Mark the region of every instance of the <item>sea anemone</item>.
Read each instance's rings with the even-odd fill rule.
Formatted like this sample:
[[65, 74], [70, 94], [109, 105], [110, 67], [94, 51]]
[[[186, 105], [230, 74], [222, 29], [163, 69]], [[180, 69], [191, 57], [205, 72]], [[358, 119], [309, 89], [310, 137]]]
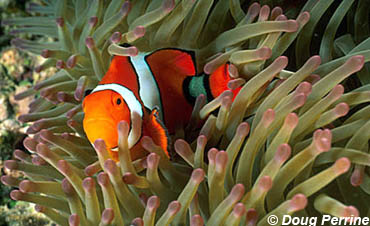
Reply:
[[[370, 28], [360, 22], [368, 17], [364, 11], [364, 1], [343, 0], [335, 10], [324, 32], [318, 56], [311, 56], [310, 44], [318, 22], [334, 0], [308, 0], [296, 19], [287, 19], [281, 8], [253, 3], [247, 7], [238, 0], [226, 1], [195, 0], [131, 1], [113, 0], [106, 4], [101, 0], [88, 1], [84, 0], [68, 1], [44, 0], [42, 5], [30, 4], [28, 10], [36, 16], [3, 20], [3, 25], [14, 25], [13, 34], [26, 33], [51, 37], [48, 42], [29, 41], [17, 38], [11, 42], [17, 47], [35, 54], [40, 54], [47, 59], [36, 71], [55, 66], [59, 69], [55, 75], [37, 84], [25, 92], [17, 95], [18, 100], [33, 95], [37, 97], [30, 105], [30, 113], [19, 117], [21, 122], [31, 122], [24, 145], [30, 153], [17, 150], [13, 153], [16, 160], [5, 161], [6, 169], [23, 171], [27, 179], [22, 180], [8, 176], [1, 177], [3, 183], [17, 188], [10, 193], [13, 199], [36, 203], [35, 208], [60, 225], [177, 225], [268, 225], [269, 216], [276, 215], [281, 220], [283, 215], [302, 216], [320, 216], [325, 213], [337, 217], [369, 215], [370, 203], [370, 158], [368, 141], [370, 137], [370, 109], [369, 72], [364, 65], [370, 58], [369, 38], [362, 38]], [[97, 139], [93, 146], [87, 140], [82, 127], [81, 101], [86, 91], [95, 87], [109, 66], [111, 54], [130, 56], [165, 47], [172, 47], [195, 50], [198, 72], [210, 73], [220, 65], [230, 61], [230, 73], [235, 79], [228, 84], [231, 89], [243, 87], [234, 100], [230, 91], [226, 91], [217, 98], [206, 104], [205, 95], [198, 95], [189, 125], [185, 128], [179, 128], [172, 137], [174, 153], [171, 159], [148, 137], [143, 137], [141, 145], [150, 153], [146, 158], [132, 161], [129, 154], [128, 123], [122, 122], [118, 125], [119, 143], [119, 164], [110, 159], [103, 140]], [[335, 38], [336, 31], [346, 15], [349, 24], [354, 21], [354, 32]], [[362, 86], [345, 92], [344, 81], [355, 72]], [[289, 61], [283, 54], [294, 54]], [[203, 127], [197, 127], [203, 121]]]

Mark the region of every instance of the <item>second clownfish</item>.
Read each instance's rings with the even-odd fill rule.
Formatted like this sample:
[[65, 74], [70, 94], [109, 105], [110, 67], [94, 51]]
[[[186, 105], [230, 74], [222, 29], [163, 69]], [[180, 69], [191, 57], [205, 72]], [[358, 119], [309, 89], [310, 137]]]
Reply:
[[[114, 56], [108, 70], [98, 85], [83, 101], [83, 109], [84, 113], [83, 128], [91, 144], [99, 137], [105, 141], [108, 152], [114, 160], [118, 161], [118, 137], [117, 126], [120, 121], [125, 120], [130, 126], [134, 112], [142, 118], [142, 129], [141, 134], [136, 143], [131, 149], [131, 156], [133, 160], [143, 157], [147, 154], [141, 147], [140, 140], [143, 136], [148, 136], [168, 154], [169, 139], [168, 134], [174, 133], [175, 129], [185, 125], [189, 121], [195, 99], [198, 95], [203, 94], [210, 100], [218, 96], [224, 91], [228, 89], [227, 84], [231, 79], [228, 70], [229, 64], [223, 64], [210, 75], [205, 74], [197, 75], [193, 52], [176, 49], [163, 49], [147, 54], [141, 53], [135, 57], [121, 56]], [[234, 95], [240, 90], [233, 90]]]

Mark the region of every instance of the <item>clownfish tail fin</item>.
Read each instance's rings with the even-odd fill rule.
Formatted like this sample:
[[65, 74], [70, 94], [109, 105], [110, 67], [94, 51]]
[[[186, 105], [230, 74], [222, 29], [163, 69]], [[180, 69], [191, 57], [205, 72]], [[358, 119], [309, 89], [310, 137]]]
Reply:
[[230, 90], [233, 92], [233, 100], [239, 91], [240, 89], [241, 88], [237, 88], [232, 90], [228, 87], [228, 85], [229, 81], [233, 79], [230, 75], [229, 68], [230, 70], [230, 64], [228, 63], [220, 66], [214, 71], [213, 71], [209, 77], [209, 87], [213, 98], [215, 98], [220, 95], [220, 94], [226, 90]]

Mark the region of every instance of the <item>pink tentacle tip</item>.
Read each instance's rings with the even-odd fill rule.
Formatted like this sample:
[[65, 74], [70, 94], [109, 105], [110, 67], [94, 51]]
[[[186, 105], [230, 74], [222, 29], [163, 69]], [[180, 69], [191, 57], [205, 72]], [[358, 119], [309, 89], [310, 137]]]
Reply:
[[106, 145], [104, 140], [100, 138], [98, 140], [97, 138], [94, 142], [94, 148], [98, 151], [105, 151], [106, 149]]
[[354, 72], [356, 72], [362, 69], [363, 66], [365, 62], [365, 57], [361, 55], [355, 55], [357, 56], [353, 56], [346, 61], [345, 65], [347, 65], [353, 68]]
[[71, 216], [70, 214], [69, 221], [69, 226], [79, 226], [80, 224], [80, 219], [78, 215], [76, 214], [72, 214]]
[[144, 26], [138, 26], [134, 28], [133, 32], [136, 37], [139, 38], [144, 36], [146, 32], [146, 30]]
[[17, 158], [19, 160], [25, 160], [29, 158], [30, 156], [23, 151], [18, 149], [16, 149], [13, 154], [15, 158]]
[[359, 217], [360, 215], [360, 214], [357, 208], [353, 206], [348, 206], [344, 208], [342, 215], [344, 217]]
[[226, 109], [230, 109], [232, 102], [232, 98], [231, 96], [227, 96], [223, 98], [222, 97], [221, 103], [221, 107], [225, 108]]
[[286, 21], [287, 19], [287, 17], [283, 14], [280, 15], [275, 18], [275, 21]]
[[275, 117], [275, 111], [272, 109], [267, 109], [264, 113], [262, 118], [262, 122], [265, 128], [266, 126], [266, 128], [274, 121]]
[[299, 118], [297, 114], [295, 113], [289, 113], [286, 117], [285, 121], [286, 125], [287, 125], [292, 128], [295, 128], [297, 125], [299, 121]]
[[273, 63], [277, 65], [277, 67], [281, 68], [285, 68], [288, 64], [288, 57], [284, 56], [279, 56], [278, 59], [277, 57]]
[[305, 82], [300, 83], [297, 87], [295, 91], [297, 93], [303, 93], [307, 96], [311, 93], [312, 89], [312, 85], [308, 82], [305, 81]]
[[43, 129], [40, 131], [40, 135], [42, 139], [48, 140], [52, 139], [54, 135], [52, 134], [53, 133], [45, 129]]
[[114, 217], [114, 212], [112, 208], [107, 208], [106, 210], [105, 208], [102, 214], [101, 220], [105, 225], [106, 223], [106, 225], [111, 223], [113, 221]]
[[249, 225], [256, 225], [258, 218], [258, 214], [256, 210], [252, 208], [250, 210], [249, 208], [246, 214], [246, 221], [248, 224]]
[[77, 62], [77, 55], [71, 55], [68, 59], [66, 64], [68, 68], [72, 68], [75, 67], [75, 66]]
[[221, 100], [226, 97], [233, 97], [233, 95], [232, 91], [228, 90], [226, 90], [222, 92], [218, 98], [222, 99]]
[[153, 196], [149, 197], [149, 198], [147, 202], [147, 208], [152, 211], [154, 211], [158, 208], [160, 204], [160, 200], [158, 196]]
[[26, 150], [34, 151], [36, 147], [37, 143], [35, 140], [29, 137], [26, 137], [23, 142], [23, 145], [28, 149]]
[[8, 186], [12, 186], [13, 182], [13, 181], [16, 179], [12, 177], [7, 175], [3, 175], [5, 176], [1, 176], [0, 181], [1, 179], [1, 183]]
[[299, 26], [298, 22], [295, 20], [289, 20], [285, 23], [287, 23], [286, 31], [289, 32], [296, 32], [298, 30]]
[[339, 175], [344, 173], [348, 171], [351, 165], [351, 163], [349, 159], [345, 157], [343, 157], [339, 159], [334, 163], [334, 170], [335, 170], [338, 175], [339, 173]]
[[67, 194], [72, 194], [74, 193], [74, 189], [70, 182], [65, 178], [62, 181], [61, 186], [63, 191]]
[[240, 78], [239, 77], [239, 72], [237, 67], [233, 64], [229, 64], [228, 70], [229, 76], [234, 79]]
[[57, 18], [56, 17], [56, 22], [59, 27], [65, 26], [64, 25], [64, 19], [61, 17]]
[[147, 164], [147, 167], [150, 169], [154, 169], [154, 168], [158, 167], [160, 157], [158, 157], [160, 156], [154, 153], [150, 153], [152, 154], [149, 154], [146, 160]]
[[69, 163], [65, 160], [59, 160], [57, 163], [58, 170], [65, 175], [69, 175], [71, 173], [71, 169]]
[[35, 185], [34, 184], [32, 181], [26, 180], [24, 180], [20, 182], [19, 187], [20, 191], [24, 192], [25, 193], [34, 191], [34, 189], [33, 189]]
[[207, 137], [204, 135], [199, 135], [197, 139], [197, 146], [202, 147], [204, 147], [206, 145], [207, 141]]
[[242, 122], [238, 127], [236, 133], [239, 137], [243, 137], [247, 136], [250, 130], [250, 127], [248, 123], [246, 122]]
[[85, 191], [88, 192], [92, 192], [95, 187], [95, 182], [93, 178], [89, 177], [88, 177], [84, 179], [82, 183], [82, 185]]
[[198, 184], [203, 181], [203, 180], [205, 176], [204, 170], [200, 168], [193, 170], [191, 177], [191, 180]]
[[271, 177], [269, 176], [263, 176], [260, 180], [258, 184], [258, 187], [264, 191], [267, 191], [271, 189], [273, 182]]
[[348, 104], [344, 102], [342, 102], [335, 106], [335, 113], [340, 117], [344, 116], [349, 112], [350, 108]]
[[14, 160], [6, 160], [4, 163], [4, 167], [9, 170], [16, 170], [18, 167], [18, 162]]
[[216, 164], [216, 171], [223, 171], [226, 166], [228, 160], [228, 156], [226, 152], [224, 151], [219, 151], [216, 156], [215, 162]]
[[183, 154], [187, 153], [187, 149], [189, 149], [190, 148], [188, 143], [184, 140], [183, 139], [179, 139], [175, 141], [174, 147], [177, 153], [182, 154]]
[[92, 16], [91, 18], [90, 16], [88, 23], [90, 27], [95, 27], [98, 23], [98, 17], [94, 16]]
[[291, 153], [291, 148], [289, 144], [283, 144], [279, 145], [275, 154], [274, 159], [279, 162], [284, 162], [290, 157]]
[[306, 11], [304, 12], [303, 12], [300, 14], [299, 15], [297, 18], [297, 22], [298, 20], [299, 22], [304, 24], [308, 22], [310, 18], [310, 13]]
[[319, 129], [314, 132], [314, 137], [313, 135], [314, 142], [319, 153], [329, 151], [331, 147], [331, 137], [332, 139], [331, 131], [327, 129], [325, 130], [324, 131]]
[[118, 169], [116, 164], [114, 160], [110, 159], [107, 159], [104, 164], [104, 169], [110, 174], [114, 174], [118, 173]]
[[138, 48], [134, 46], [130, 46], [132, 47], [128, 47], [127, 50], [127, 54], [130, 56], [137, 56], [139, 52]]
[[296, 107], [300, 107], [303, 106], [306, 101], [307, 97], [308, 96], [304, 93], [297, 93], [295, 96], [294, 94], [293, 101]]
[[290, 208], [292, 212], [298, 211], [304, 209], [307, 205], [308, 201], [305, 195], [301, 194], [295, 194], [290, 201]]
[[133, 219], [131, 223], [131, 225], [136, 226], [144, 226], [144, 222], [142, 218], [138, 217], [134, 219]]
[[258, 15], [259, 12], [261, 8], [260, 4], [257, 2], [255, 2], [249, 6], [248, 11], [247, 13], [254, 16]]
[[47, 165], [47, 163], [42, 157], [38, 156], [34, 156], [32, 159], [32, 164], [40, 166], [45, 165]]
[[104, 172], [102, 172], [98, 174], [97, 180], [100, 186], [102, 187], [106, 187], [110, 182], [108, 174]]
[[48, 157], [49, 153], [48, 152], [47, 146], [44, 144], [37, 144], [36, 149], [37, 153], [42, 156], [47, 157]]
[[343, 85], [339, 84], [335, 86], [332, 90], [329, 95], [333, 95], [331, 96], [335, 97], [335, 99], [339, 98], [344, 92], [344, 88]]
[[257, 55], [258, 53], [259, 58], [264, 59], [262, 60], [269, 59], [271, 57], [272, 53], [272, 49], [268, 47], [263, 47], [257, 50]]
[[86, 46], [90, 49], [94, 48], [95, 46], [95, 42], [93, 38], [89, 36], [89, 37], [86, 38], [85, 41]]
[[211, 148], [208, 152], [207, 154], [209, 162], [211, 163], [209, 164], [214, 164], [215, 162], [216, 156], [218, 152], [219, 151], [215, 148]]
[[122, 34], [119, 32], [114, 32], [110, 38], [111, 43], [118, 43], [120, 42], [122, 38]]
[[174, 0], [164, 0], [163, 3], [162, 7], [165, 12], [168, 13], [170, 12], [174, 9], [176, 4]]
[[283, 13], [283, 9], [280, 7], [274, 7], [271, 12], [271, 17], [275, 17], [275, 18]]
[[322, 61], [320, 56], [319, 55], [315, 55], [311, 57], [310, 57], [307, 62], [314, 65], [314, 67], [318, 67], [321, 63]]
[[355, 168], [355, 169], [352, 173], [350, 181], [351, 181], [352, 186], [356, 187], [360, 186], [363, 182], [364, 178], [364, 171], [362, 167], [358, 167], [360, 168]]
[[[83, 88], [81, 87], [77, 87], [74, 93], [74, 96], [75, 100], [80, 101], [82, 101], [83, 97], [84, 99]], [[67, 114], [68, 119], [69, 118], [72, 118], [76, 112], [75, 108], [74, 108], [70, 110], [69, 110]], [[74, 114], [71, 116], [69, 115]]]
[[144, 148], [144, 149], [149, 150], [151, 150], [152, 149], [154, 144], [153, 140], [149, 137], [148, 136], [144, 136], [141, 141], [141, 143]]
[[200, 215], [196, 214], [197, 215], [194, 215], [191, 217], [190, 226], [202, 226], [204, 225], [204, 221], [202, 217]]
[[123, 134], [128, 135], [130, 128], [127, 122], [125, 121], [120, 121], [118, 124], [118, 128], [119, 132]]
[[234, 212], [232, 212], [235, 216], [239, 218], [245, 215], [246, 211], [245, 205], [242, 203], [238, 203], [234, 206], [233, 211]]
[[168, 210], [171, 215], [175, 215], [181, 208], [181, 203], [179, 201], [175, 200], [176, 201], [172, 201], [168, 206]]
[[124, 16], [125, 16], [129, 13], [131, 9], [131, 5], [130, 1], [125, 1], [122, 5], [121, 10], [120, 8], [120, 13]]
[[14, 190], [10, 192], [10, 195], [11, 199], [12, 199], [17, 201], [22, 199], [23, 195], [24, 194], [20, 191], [18, 190]]
[[230, 197], [231, 196], [235, 199], [233, 200], [239, 201], [243, 196], [245, 192], [245, 188], [243, 184], [238, 184], [234, 185], [230, 193]]
[[267, 5], [263, 5], [260, 10], [259, 17], [259, 21], [263, 21], [267, 20], [270, 13], [270, 7]]

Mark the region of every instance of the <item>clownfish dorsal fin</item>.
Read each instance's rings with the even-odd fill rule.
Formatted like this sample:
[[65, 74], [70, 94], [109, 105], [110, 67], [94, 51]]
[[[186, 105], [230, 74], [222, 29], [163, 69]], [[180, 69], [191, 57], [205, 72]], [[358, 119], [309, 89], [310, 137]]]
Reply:
[[157, 108], [155, 108], [149, 113], [151, 114], [147, 115], [144, 123], [144, 135], [147, 136], [151, 137], [155, 144], [161, 147], [165, 152], [168, 157], [170, 157], [168, 151], [169, 143], [169, 136], [168, 132], [166, 128], [160, 119], [159, 115], [157, 114], [159, 113]]
[[192, 76], [196, 74], [195, 56], [194, 52], [190, 51], [183, 50], [177, 49], [160, 49], [153, 52], [146, 56], [146, 60], [151, 68], [158, 66], [163, 69], [171, 69], [176, 71], [183, 75]]

